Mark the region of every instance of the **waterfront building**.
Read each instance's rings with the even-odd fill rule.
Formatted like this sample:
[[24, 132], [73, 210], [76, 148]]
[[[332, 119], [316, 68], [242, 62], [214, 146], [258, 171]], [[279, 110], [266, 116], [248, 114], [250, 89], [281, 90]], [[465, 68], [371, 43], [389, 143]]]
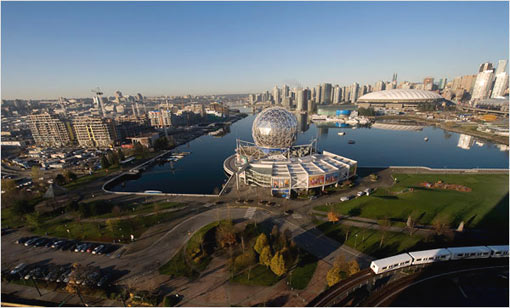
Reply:
[[117, 136], [115, 126], [115, 122], [111, 119], [97, 118], [85, 116], [81, 117], [78, 117], [73, 120], [73, 125], [77, 140], [79, 145], [83, 147], [92, 147], [101, 148], [112, 147], [117, 140]]
[[150, 126], [158, 128], [168, 127], [172, 126], [172, 114], [171, 110], [167, 110], [161, 109], [162, 110], [150, 111], [148, 113], [148, 117], [150, 122]]
[[492, 69], [490, 70], [486, 70], [478, 73], [473, 90], [472, 97], [472, 101], [475, 100], [484, 99], [488, 98], [491, 90], [494, 77], [494, 74]]
[[332, 85], [329, 83], [323, 83], [321, 87], [321, 97], [320, 104], [324, 104], [328, 105], [331, 104], [332, 92]]
[[270, 191], [271, 195], [289, 198], [293, 192], [307, 191], [316, 188], [324, 190], [326, 186], [335, 185], [356, 175], [357, 161], [325, 151], [321, 153], [316, 149], [316, 140], [312, 140], [310, 144], [294, 146], [297, 137], [298, 127], [298, 121], [295, 115], [280, 107], [271, 107], [259, 113], [253, 123], [252, 132], [254, 143], [238, 140], [235, 156], [228, 158], [224, 165], [226, 172], [237, 177], [247, 185], [257, 186], [266, 188]]
[[439, 81], [438, 85], [438, 89], [441, 90], [443, 90], [446, 86], [447, 82], [447, 78], [441, 78]]
[[491, 96], [491, 98], [501, 97], [504, 96], [506, 90], [508, 89], [509, 77], [508, 73], [504, 70], [503, 72], [497, 75], [496, 75], [494, 84]]
[[333, 96], [332, 103], [334, 104], [338, 104], [340, 103], [341, 95], [341, 90], [340, 86], [336, 85], [333, 89]]
[[60, 147], [70, 145], [74, 139], [72, 128], [67, 121], [61, 118], [51, 115], [48, 112], [43, 114], [29, 115], [28, 124], [33, 138], [36, 145], [42, 147]]
[[317, 85], [315, 88], [315, 99], [314, 101], [316, 104], [317, 105], [321, 103], [323, 97], [322, 88], [321, 90], [321, 85]]
[[376, 82], [376, 83], [374, 87], [374, 91], [380, 91], [385, 90], [385, 85], [384, 81], [380, 81]]
[[351, 92], [350, 90], [351, 96], [350, 101], [352, 104], [356, 102], [358, 100], [359, 88], [359, 84], [355, 82], [351, 87]]
[[282, 95], [283, 99], [285, 97], [289, 97], [289, 94], [290, 90], [288, 85], [284, 85], [282, 88]]

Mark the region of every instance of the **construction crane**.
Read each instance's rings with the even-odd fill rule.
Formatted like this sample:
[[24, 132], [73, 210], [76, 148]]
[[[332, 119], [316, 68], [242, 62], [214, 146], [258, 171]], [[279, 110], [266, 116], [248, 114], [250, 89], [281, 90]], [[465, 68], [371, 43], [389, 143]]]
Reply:
[[105, 111], [103, 102], [102, 97], [103, 93], [99, 87], [95, 87], [97, 88], [91, 90], [92, 93], [93, 91], [96, 95], [95, 99], [94, 97], [94, 101], [97, 105], [97, 106], [101, 113], [101, 116], [104, 117], [106, 116], [106, 111]]

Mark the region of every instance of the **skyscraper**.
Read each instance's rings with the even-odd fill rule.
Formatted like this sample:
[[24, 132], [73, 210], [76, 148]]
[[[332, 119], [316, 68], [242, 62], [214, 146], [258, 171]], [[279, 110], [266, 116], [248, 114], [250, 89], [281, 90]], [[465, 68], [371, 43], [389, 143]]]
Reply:
[[359, 84], [355, 82], [351, 87], [351, 92], [350, 90], [351, 96], [351, 103], [355, 103], [357, 101], [359, 92]]
[[314, 88], [316, 89], [315, 94], [315, 102], [316, 104], [320, 104], [322, 102], [323, 98], [323, 94], [321, 90], [321, 85], [318, 85]]
[[493, 67], [492, 63], [488, 62], [484, 62], [486, 63], [482, 63], [479, 68], [479, 73], [485, 71], [494, 69], [493, 68]]
[[505, 71], [502, 72], [496, 75], [494, 85], [492, 92], [491, 97], [492, 98], [503, 96], [505, 92], [508, 87], [509, 77], [508, 73]]
[[472, 100], [474, 100], [485, 99], [489, 97], [489, 93], [491, 89], [494, 77], [494, 74], [492, 69], [490, 70], [486, 70], [478, 73], [475, 83], [472, 95]]
[[376, 82], [376, 83], [374, 87], [374, 91], [380, 91], [385, 90], [385, 85], [384, 81], [380, 81]]
[[289, 87], [290, 86], [284, 85], [282, 89], [282, 96], [283, 98], [288, 97], [289, 97]]
[[496, 68], [495, 74], [496, 76], [500, 74], [501, 73], [506, 72], [507, 64], [508, 61], [506, 60], [499, 60], [498, 63], [497, 70]]
[[434, 82], [434, 78], [430, 77], [425, 77], [423, 83], [424, 90], [428, 90], [429, 91], [433, 90]]
[[296, 97], [297, 111], [307, 111], [307, 93], [306, 95], [307, 90], [304, 90], [300, 88], [300, 89], [297, 90]]
[[276, 85], [273, 89], [273, 96], [274, 104], [276, 105], [280, 104], [281, 101], [280, 96], [280, 92], [278, 87]]
[[321, 87], [321, 99], [320, 103], [328, 105], [331, 104], [332, 96], [332, 85], [329, 83], [323, 83]]
[[341, 95], [341, 89], [339, 85], [336, 85], [333, 89], [333, 96], [332, 103], [334, 104], [338, 104], [340, 103]]

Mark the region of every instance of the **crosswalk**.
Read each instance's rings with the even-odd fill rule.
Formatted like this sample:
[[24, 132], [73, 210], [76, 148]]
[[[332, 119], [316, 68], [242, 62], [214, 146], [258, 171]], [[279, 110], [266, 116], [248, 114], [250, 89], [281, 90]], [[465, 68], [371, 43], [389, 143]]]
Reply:
[[244, 216], [244, 218], [248, 219], [252, 219], [256, 211], [256, 208], [254, 207], [249, 207], [246, 212]]

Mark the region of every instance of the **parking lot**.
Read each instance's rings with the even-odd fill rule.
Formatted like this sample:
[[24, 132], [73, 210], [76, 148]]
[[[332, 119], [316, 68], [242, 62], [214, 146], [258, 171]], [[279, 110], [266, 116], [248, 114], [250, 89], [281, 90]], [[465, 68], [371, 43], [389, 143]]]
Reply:
[[93, 255], [103, 255], [109, 256], [120, 247], [117, 245], [89, 242], [82, 242], [75, 240], [64, 239], [58, 238], [51, 238], [35, 236], [27, 236], [25, 237], [21, 237], [16, 240], [15, 244], [29, 248], [39, 248], [43, 249], [46, 248], [56, 250], [72, 252], [79, 253], [89, 253]]

